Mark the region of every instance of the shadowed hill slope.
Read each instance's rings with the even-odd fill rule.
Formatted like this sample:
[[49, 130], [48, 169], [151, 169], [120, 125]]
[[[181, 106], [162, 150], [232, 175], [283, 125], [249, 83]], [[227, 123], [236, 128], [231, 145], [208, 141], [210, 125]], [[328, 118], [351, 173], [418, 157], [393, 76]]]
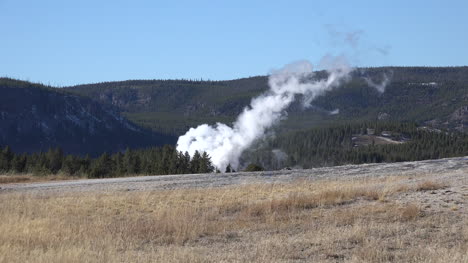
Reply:
[[103, 152], [112, 152], [122, 150], [128, 147], [143, 147], [175, 142], [173, 137], [150, 132], [131, 123], [121, 116], [116, 108], [110, 105], [103, 105], [86, 97], [71, 94], [62, 90], [22, 81], [3, 78], [0, 81], [0, 145], [8, 145], [18, 152], [27, 152], [44, 151], [51, 147], [60, 147], [67, 153], [98, 155]]

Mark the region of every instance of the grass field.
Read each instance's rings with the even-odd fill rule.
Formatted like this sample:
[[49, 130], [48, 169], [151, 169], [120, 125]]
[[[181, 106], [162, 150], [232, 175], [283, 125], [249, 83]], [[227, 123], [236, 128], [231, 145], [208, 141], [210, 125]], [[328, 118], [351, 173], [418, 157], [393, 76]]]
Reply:
[[[315, 181], [300, 180], [290, 183], [258, 184], [202, 189], [186, 189], [147, 191], [121, 191], [81, 193], [0, 193], [0, 262], [302, 262], [390, 262], [468, 262], [468, 215], [460, 202], [439, 206], [437, 202], [452, 186], [445, 182], [423, 179], [414, 181], [414, 177], [398, 176], [373, 178], [321, 180]], [[458, 193], [466, 199], [467, 193]]]

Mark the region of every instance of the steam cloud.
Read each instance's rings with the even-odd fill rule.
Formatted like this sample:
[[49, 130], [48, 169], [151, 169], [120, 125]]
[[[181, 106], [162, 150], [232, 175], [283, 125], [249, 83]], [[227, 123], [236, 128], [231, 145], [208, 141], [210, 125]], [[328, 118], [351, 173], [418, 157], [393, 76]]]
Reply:
[[320, 64], [328, 73], [327, 78], [314, 79], [313, 65], [306, 61], [302, 61], [287, 65], [283, 68], [272, 72], [269, 78], [270, 90], [256, 98], [252, 99], [250, 106], [246, 107], [231, 127], [220, 122], [213, 126], [203, 124], [195, 128], [190, 128], [186, 134], [179, 137], [177, 144], [177, 151], [187, 151], [192, 157], [196, 150], [207, 153], [211, 156], [213, 165], [223, 172], [228, 164], [238, 170], [240, 155], [257, 140], [263, 137], [267, 129], [276, 124], [284, 114], [288, 106], [296, 99], [296, 95], [303, 95], [303, 103], [307, 106], [318, 96], [336, 87], [341, 83], [349, 79], [350, 73], [353, 70], [343, 57], [326, 56]]
[[386, 87], [390, 82], [390, 78], [384, 72], [382, 81], [379, 83], [375, 83], [377, 82], [371, 81], [373, 80], [367, 77], [364, 77], [364, 79], [369, 86], [374, 88], [381, 93], [383, 93], [384, 92]]
[[[328, 74], [327, 78], [314, 79], [313, 67], [307, 60], [287, 65], [282, 69], [272, 72], [269, 78], [270, 90], [256, 98], [252, 99], [250, 106], [246, 107], [231, 127], [225, 124], [219, 123], [213, 126], [206, 124], [201, 125], [196, 128], [190, 128], [186, 134], [179, 137], [177, 144], [177, 151], [188, 152], [192, 157], [196, 150], [206, 152], [211, 156], [214, 166], [223, 172], [228, 164], [237, 170], [239, 165], [239, 159], [242, 153], [256, 141], [264, 136], [268, 129], [277, 123], [285, 115], [285, 111], [291, 103], [295, 100], [297, 95], [302, 95], [303, 99], [302, 103], [305, 108], [309, 107], [311, 102], [318, 96], [336, 87], [341, 83], [349, 79], [352, 69], [344, 57], [325, 56], [318, 67], [326, 70]], [[343, 43], [356, 50], [364, 32], [360, 30], [347, 33], [336, 30], [333, 25], [329, 25], [327, 28], [333, 40], [338, 43]], [[368, 85], [383, 93], [390, 80], [388, 76], [384, 73], [382, 83], [377, 83], [369, 78], [364, 78]], [[339, 114], [339, 109], [329, 112], [330, 115]], [[381, 51], [387, 52], [387, 49]]]
[[324, 25], [326, 30], [328, 33], [333, 45], [340, 45], [344, 44], [349, 46], [354, 49], [358, 47], [361, 40], [365, 32], [362, 30], [347, 31], [343, 31], [339, 30], [339, 26], [331, 24], [326, 24], [328, 25]]

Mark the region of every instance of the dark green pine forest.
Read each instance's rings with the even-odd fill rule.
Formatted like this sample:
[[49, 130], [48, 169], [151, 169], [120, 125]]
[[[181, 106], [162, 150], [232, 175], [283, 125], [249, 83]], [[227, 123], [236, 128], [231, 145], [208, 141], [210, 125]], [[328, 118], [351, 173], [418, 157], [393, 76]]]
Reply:
[[138, 175], [142, 174], [147, 175], [161, 175], [170, 174], [209, 173], [214, 171], [210, 158], [206, 153], [201, 153], [197, 152], [191, 157], [186, 153], [178, 152], [173, 146], [167, 145], [163, 147], [154, 147], [146, 149], [134, 150], [127, 149], [126, 151], [112, 154], [105, 153], [98, 157], [94, 158], [87, 156], [67, 155], [59, 148], [51, 149], [46, 152], [42, 152], [30, 154], [15, 154], [8, 146], [2, 149], [0, 156], [0, 172], [16, 174], [31, 174], [40, 176], [54, 174], [60, 174], [92, 178], [116, 177]]
[[[288, 167], [305, 168], [351, 164], [412, 161], [460, 156], [468, 155], [468, 134], [457, 132], [452, 133], [418, 128], [415, 123], [381, 122], [366, 122], [341, 125], [331, 127], [292, 132], [262, 141], [242, 156], [243, 165], [242, 170], [252, 170], [252, 165], [258, 170], [274, 170]], [[0, 154], [0, 172], [7, 173], [25, 173], [37, 175], [60, 174], [93, 178], [129, 176], [134, 175], [153, 175], [199, 173], [207, 173], [215, 171], [209, 156], [205, 153], [196, 152], [192, 158], [186, 153], [178, 152], [174, 146], [167, 145], [163, 147], [153, 147], [146, 149], [130, 150], [111, 154], [105, 153], [95, 158], [66, 154], [59, 148], [37, 153], [27, 154], [17, 154], [11, 151], [10, 147], [3, 148]], [[372, 129], [375, 134], [382, 134], [390, 131], [389, 140], [402, 143], [396, 144], [381, 144], [375, 141], [378, 137], [371, 137], [368, 145], [358, 145], [355, 139], [361, 136], [367, 136], [368, 129]], [[229, 168], [226, 172], [234, 171]], [[277, 156], [280, 151], [282, 156]]]
[[[324, 128], [314, 128], [309, 130], [293, 132], [268, 139], [258, 143], [258, 147], [246, 152], [242, 158], [271, 169], [281, 169], [285, 167], [297, 167], [306, 168], [352, 164], [412, 161], [443, 158], [468, 155], [468, 135], [460, 132], [447, 133], [439, 130], [430, 130], [418, 128], [415, 123], [382, 122], [366, 122], [340, 125]], [[369, 128], [373, 129], [375, 134], [392, 133], [388, 138], [397, 143], [384, 143], [377, 141], [380, 137], [365, 135]], [[368, 138], [368, 145], [360, 144], [356, 139], [362, 137]], [[282, 156], [278, 156], [278, 151], [283, 152]]]

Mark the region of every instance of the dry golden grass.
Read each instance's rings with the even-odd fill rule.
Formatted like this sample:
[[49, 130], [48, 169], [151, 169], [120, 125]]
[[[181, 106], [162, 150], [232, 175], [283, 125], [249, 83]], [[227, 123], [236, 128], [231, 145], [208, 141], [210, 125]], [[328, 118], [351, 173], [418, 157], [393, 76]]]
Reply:
[[239, 262], [287, 262], [291, 261], [324, 262], [348, 261], [353, 262], [468, 262], [468, 222], [467, 217], [449, 209], [447, 213], [426, 214], [414, 199], [412, 203], [396, 202], [394, 198], [403, 193], [414, 192], [414, 187], [402, 187], [405, 177], [390, 177], [358, 180], [346, 180], [298, 181], [287, 184], [267, 184], [205, 189], [188, 189], [142, 192], [123, 192], [68, 194], [27, 194], [5, 193], [0, 196], [0, 262]]
[[416, 190], [421, 191], [425, 191], [442, 189], [446, 187], [446, 185], [442, 183], [438, 182], [430, 181], [424, 181], [417, 185]]
[[80, 177], [76, 177], [64, 175], [56, 175], [38, 176], [34, 176], [29, 174], [25, 175], [18, 174], [14, 174], [12, 175], [0, 175], [0, 184], [22, 183], [42, 182], [49, 181], [67, 180], [82, 179], [84, 179]]
[[34, 180], [33, 176], [25, 175], [0, 175], [0, 184], [17, 183], [28, 182], [32, 181], [33, 178]]

